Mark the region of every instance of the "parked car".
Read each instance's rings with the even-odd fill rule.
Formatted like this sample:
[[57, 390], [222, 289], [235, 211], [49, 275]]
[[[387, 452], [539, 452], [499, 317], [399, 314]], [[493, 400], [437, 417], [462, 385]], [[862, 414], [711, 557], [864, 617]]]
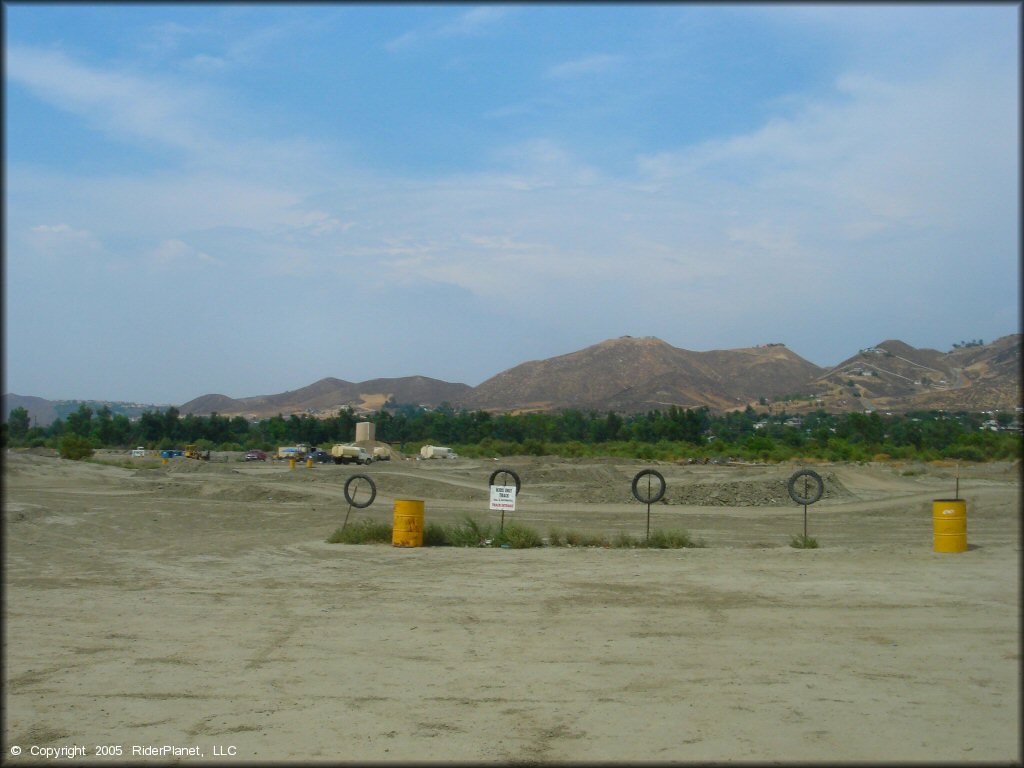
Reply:
[[315, 450], [307, 454], [307, 460], [311, 460], [316, 463], [334, 463], [334, 457], [329, 453], [323, 450]]
[[268, 459], [268, 455], [264, 451], [254, 449], [247, 451], [244, 457], [244, 461], [265, 461]]

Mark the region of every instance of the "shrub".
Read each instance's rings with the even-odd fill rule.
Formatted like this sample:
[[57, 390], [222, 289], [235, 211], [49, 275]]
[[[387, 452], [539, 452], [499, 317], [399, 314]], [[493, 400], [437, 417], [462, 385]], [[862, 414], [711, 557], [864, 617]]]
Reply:
[[549, 546], [553, 546], [557, 547], [564, 546], [566, 533], [563, 529], [551, 528], [549, 531], [548, 540]]
[[573, 458], [579, 458], [587, 455], [587, 448], [582, 442], [576, 441], [570, 441], [556, 449], [557, 454], [564, 457]]
[[61, 438], [59, 446], [59, 453], [62, 458], [73, 460], [79, 460], [93, 456], [94, 450], [90, 442], [87, 438], [80, 437], [69, 432]]
[[491, 526], [487, 524], [481, 524], [467, 515], [460, 524], [447, 526], [442, 529], [446, 545], [450, 546], [473, 547], [484, 546], [485, 542], [492, 539]]
[[437, 523], [432, 522], [425, 525], [423, 533], [423, 546], [451, 546], [444, 527]]
[[976, 446], [957, 443], [943, 451], [944, 456], [952, 458], [956, 458], [967, 461], [982, 462], [986, 460], [986, 456], [982, 449]]
[[539, 534], [533, 529], [517, 523], [511, 523], [501, 530], [494, 539], [493, 543], [498, 546], [508, 544], [510, 548], [524, 548], [539, 547], [543, 546], [543, 542]]
[[521, 450], [524, 455], [539, 456], [547, 455], [548, 450], [543, 441], [531, 438], [523, 441]]
[[602, 534], [586, 534], [575, 531], [568, 531], [565, 536], [565, 542], [567, 546], [586, 547], [610, 547], [610, 542], [607, 536]]
[[392, 543], [392, 528], [389, 524], [367, 520], [362, 520], [345, 527], [337, 529], [327, 541], [331, 543], [359, 544], [378, 543]]
[[619, 548], [634, 548], [639, 546], [640, 542], [625, 531], [620, 531], [612, 538], [612, 546]]

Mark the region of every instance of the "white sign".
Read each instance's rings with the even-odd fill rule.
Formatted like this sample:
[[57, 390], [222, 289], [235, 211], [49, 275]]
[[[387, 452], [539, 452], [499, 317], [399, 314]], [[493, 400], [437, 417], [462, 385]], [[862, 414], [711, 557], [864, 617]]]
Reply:
[[502, 486], [492, 485], [490, 488], [490, 510], [497, 511], [515, 511], [516, 486]]

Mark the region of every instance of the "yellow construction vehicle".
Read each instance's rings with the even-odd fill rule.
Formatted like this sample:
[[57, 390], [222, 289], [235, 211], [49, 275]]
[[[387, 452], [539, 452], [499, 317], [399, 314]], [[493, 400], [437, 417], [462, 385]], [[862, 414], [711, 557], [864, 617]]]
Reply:
[[187, 458], [206, 460], [210, 460], [210, 451], [207, 451], [205, 454], [199, 451], [195, 445], [190, 444], [185, 446], [184, 456]]

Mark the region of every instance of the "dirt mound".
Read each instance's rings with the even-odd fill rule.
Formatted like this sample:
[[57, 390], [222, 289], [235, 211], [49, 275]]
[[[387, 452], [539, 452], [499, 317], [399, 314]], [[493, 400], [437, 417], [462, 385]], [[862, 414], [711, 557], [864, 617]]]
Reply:
[[237, 487], [231, 486], [226, 487], [204, 488], [199, 494], [202, 498], [225, 501], [258, 502], [306, 502], [313, 499], [314, 495], [278, 488], [271, 489], [262, 486], [245, 485]]
[[[787, 485], [788, 477], [775, 480], [740, 480], [732, 482], [699, 483], [667, 488], [664, 503], [671, 504], [697, 506], [791, 506], [795, 504], [789, 495]], [[824, 487], [823, 499], [853, 498], [854, 496], [838, 479], [832, 471], [821, 475]]]
[[489, 498], [489, 490], [486, 486], [486, 481], [477, 489], [466, 484], [447, 482], [443, 480], [424, 477], [412, 477], [402, 474], [390, 473], [388, 474], [373, 475], [379, 493], [393, 498], [436, 499], [467, 501], [481, 501], [486, 502]]

